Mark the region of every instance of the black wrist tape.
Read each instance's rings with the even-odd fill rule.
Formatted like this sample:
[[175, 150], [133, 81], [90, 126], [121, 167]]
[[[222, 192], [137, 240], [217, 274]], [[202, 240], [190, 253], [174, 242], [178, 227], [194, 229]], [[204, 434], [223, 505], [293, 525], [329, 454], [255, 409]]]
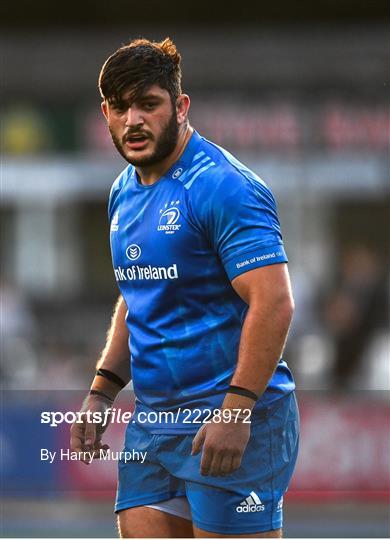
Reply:
[[112, 403], [113, 403], [114, 400], [106, 394], [103, 392], [97, 390], [91, 389], [89, 392], [90, 395], [94, 395], [102, 397], [106, 399]]
[[96, 373], [96, 375], [97, 375], [101, 376], [114, 383], [118, 385], [121, 389], [125, 387], [127, 385], [126, 384], [119, 376], [112, 372], [106, 369], [98, 369]]
[[245, 388], [239, 386], [231, 385], [230, 385], [228, 390], [227, 393], [237, 394], [242, 396], [247, 397], [255, 401], [259, 400], [258, 399], [258, 396], [253, 392]]

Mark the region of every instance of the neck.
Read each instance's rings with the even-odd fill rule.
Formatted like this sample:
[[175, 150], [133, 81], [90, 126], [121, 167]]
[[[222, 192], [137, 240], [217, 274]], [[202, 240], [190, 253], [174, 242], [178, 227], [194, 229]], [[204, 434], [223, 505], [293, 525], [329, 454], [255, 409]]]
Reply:
[[150, 167], [136, 167], [136, 171], [143, 185], [151, 185], [157, 181], [182, 155], [189, 140], [193, 132], [193, 129], [188, 123], [180, 129], [177, 143], [173, 152], [163, 160], [157, 164]]

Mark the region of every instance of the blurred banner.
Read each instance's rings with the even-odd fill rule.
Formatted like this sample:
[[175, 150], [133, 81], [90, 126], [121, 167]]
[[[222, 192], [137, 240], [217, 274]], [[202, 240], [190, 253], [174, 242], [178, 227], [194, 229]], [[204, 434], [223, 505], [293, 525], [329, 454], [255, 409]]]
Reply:
[[[304, 104], [299, 100], [284, 99], [278, 100], [266, 97], [262, 100], [252, 100], [250, 104], [238, 99], [211, 99], [206, 95], [199, 95], [191, 107], [190, 117], [198, 131], [219, 145], [241, 152], [257, 154], [263, 151], [279, 153], [324, 150], [340, 152], [358, 150], [368, 152], [386, 153], [389, 145], [389, 117], [388, 104], [382, 99], [376, 103], [365, 101], [354, 105], [342, 99], [335, 100], [325, 99]], [[112, 142], [100, 111], [98, 107], [82, 109], [65, 105], [48, 111], [38, 107], [10, 104], [3, 118], [3, 150], [6, 156], [22, 157], [77, 152], [114, 154]]]
[[[0, 438], [2, 442], [1, 474], [3, 479], [3, 497], [27, 497], [70, 496], [76, 492], [80, 497], [114, 500], [117, 472], [117, 463], [122, 447], [126, 423], [118, 422], [125, 412], [133, 411], [134, 403], [132, 394], [128, 391], [115, 403], [116, 415], [103, 438], [110, 447], [111, 452], [106, 461], [94, 461], [87, 465], [76, 459], [69, 449], [69, 431], [71, 422], [83, 397], [80, 392], [27, 392], [7, 391]], [[387, 500], [390, 494], [390, 450], [389, 423], [390, 405], [380, 394], [367, 392], [333, 399], [329, 394], [319, 392], [316, 396], [303, 392], [298, 396], [301, 416], [301, 447], [297, 468], [288, 494], [288, 498], [306, 501], [331, 501], [344, 499], [347, 495], [349, 500]], [[142, 460], [143, 455], [134, 455], [127, 458]]]

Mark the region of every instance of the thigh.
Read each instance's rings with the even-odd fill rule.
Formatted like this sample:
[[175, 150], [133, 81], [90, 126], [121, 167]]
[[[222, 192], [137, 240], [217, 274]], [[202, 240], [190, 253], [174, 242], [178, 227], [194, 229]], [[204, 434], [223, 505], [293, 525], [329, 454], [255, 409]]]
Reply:
[[194, 525], [193, 525], [194, 533], [195, 538], [252, 538], [282, 538], [282, 529], [280, 529], [263, 532], [251, 534], [245, 534], [239, 535], [241, 534], [232, 535], [226, 534], [214, 533], [200, 529]]
[[193, 531], [191, 521], [170, 514], [156, 509], [143, 506], [136, 507], [123, 510], [118, 513], [118, 526], [120, 538], [188, 538], [193, 537]]

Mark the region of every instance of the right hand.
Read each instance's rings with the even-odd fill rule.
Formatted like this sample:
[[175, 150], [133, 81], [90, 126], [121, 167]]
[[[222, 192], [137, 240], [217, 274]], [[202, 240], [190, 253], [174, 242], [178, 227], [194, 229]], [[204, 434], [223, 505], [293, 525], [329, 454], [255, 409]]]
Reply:
[[71, 436], [70, 441], [71, 450], [79, 452], [80, 458], [84, 463], [89, 464], [89, 460], [83, 457], [83, 452], [93, 452], [94, 458], [99, 458], [101, 450], [107, 451], [110, 447], [106, 444], [102, 445], [101, 439], [103, 434], [108, 426], [110, 421], [110, 414], [108, 414], [106, 423], [103, 425], [106, 410], [112, 408], [112, 403], [102, 397], [94, 395], [88, 395], [84, 402], [80, 412], [85, 413], [91, 411], [91, 417], [93, 412], [99, 412], [102, 418], [102, 423], [88, 422], [87, 414], [82, 416], [83, 422], [74, 422], [71, 427], [70, 432]]

